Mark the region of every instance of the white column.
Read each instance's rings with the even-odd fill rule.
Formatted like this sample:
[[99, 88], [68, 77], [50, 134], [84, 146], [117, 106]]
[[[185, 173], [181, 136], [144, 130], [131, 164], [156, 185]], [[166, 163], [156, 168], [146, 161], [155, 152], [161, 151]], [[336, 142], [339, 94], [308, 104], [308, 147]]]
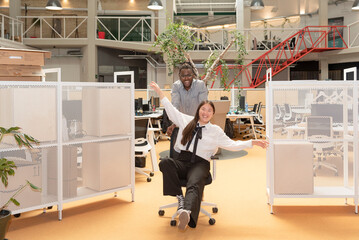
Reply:
[[[166, 3], [166, 26], [173, 22], [173, 18], [174, 18], [173, 14], [174, 6], [175, 2], [171, 0], [167, 0]], [[173, 74], [169, 76], [169, 71], [167, 67], [166, 70], [166, 84], [169, 84], [172, 88], [172, 83], [174, 82], [174, 78]], [[167, 63], [166, 59], [166, 55], [164, 58], [165, 62]], [[164, 2], [163, 0], [162, 2]]]
[[[328, 24], [328, 0], [319, 0], [319, 26], [327, 26]], [[320, 65], [320, 79], [323, 80], [328, 79], [328, 63], [327, 59], [321, 59], [319, 63]], [[327, 39], [325, 39], [320, 45], [320, 47], [325, 47], [325, 41], [327, 41]], [[326, 28], [322, 30], [327, 30], [327, 28]]]
[[328, 24], [328, 0], [319, 0], [319, 25], [322, 26], [327, 26]]
[[328, 60], [326, 59], [322, 59], [319, 61], [320, 65], [320, 80], [325, 80], [329, 78], [328, 71]]
[[88, 43], [87, 47], [84, 47], [84, 52], [83, 50], [84, 58], [84, 62], [83, 81], [90, 82], [96, 82], [98, 81], [97, 77], [98, 73], [97, 52], [97, 47], [95, 43], [96, 39], [96, 30], [95, 32], [96, 27], [95, 27], [97, 23], [95, 18], [97, 15], [97, 1], [91, 0], [87, 0], [88, 10], [87, 31]]
[[[242, 30], [251, 28], [250, 27], [251, 9], [248, 7], [244, 6], [244, 0], [236, 0], [236, 22], [237, 30], [240, 30], [244, 35], [246, 40], [245, 46], [248, 52], [248, 50], [250, 50], [251, 43], [252, 39], [251, 39], [249, 34], [248, 31], [241, 31]], [[244, 87], [248, 87], [249, 85], [246, 76], [245, 71], [244, 73], [243, 71], [239, 77], [241, 82], [240, 86]], [[248, 70], [251, 74], [252, 70], [252, 66], [248, 66]], [[244, 63], [245, 65], [251, 62], [245, 59]]]

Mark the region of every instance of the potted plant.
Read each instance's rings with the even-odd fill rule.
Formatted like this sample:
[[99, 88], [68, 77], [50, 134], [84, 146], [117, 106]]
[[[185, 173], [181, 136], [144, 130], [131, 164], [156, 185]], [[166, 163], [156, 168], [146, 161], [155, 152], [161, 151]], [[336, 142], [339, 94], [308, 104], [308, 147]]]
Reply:
[[103, 26], [101, 22], [97, 24], [97, 28], [98, 38], [101, 39], [105, 39], [105, 31], [103, 30]]
[[[7, 202], [0, 207], [0, 239], [4, 239], [8, 228], [10, 224], [11, 216], [11, 212], [6, 208], [12, 203], [18, 206], [21, 204], [16, 200], [16, 197], [21, 191], [27, 187], [29, 187], [34, 190], [40, 191], [41, 189], [34, 185], [27, 180], [24, 185], [23, 185], [11, 196]], [[21, 132], [19, 127], [12, 127], [8, 129], [0, 127], [0, 144], [4, 137], [8, 136], [12, 136], [15, 140], [16, 144], [20, 147], [24, 146], [28, 148], [32, 148], [32, 144], [39, 144], [38, 140], [37, 140], [30, 136]], [[5, 158], [0, 158], [0, 175], [1, 181], [5, 188], [8, 186], [9, 176], [14, 176], [16, 167], [15, 163]]]

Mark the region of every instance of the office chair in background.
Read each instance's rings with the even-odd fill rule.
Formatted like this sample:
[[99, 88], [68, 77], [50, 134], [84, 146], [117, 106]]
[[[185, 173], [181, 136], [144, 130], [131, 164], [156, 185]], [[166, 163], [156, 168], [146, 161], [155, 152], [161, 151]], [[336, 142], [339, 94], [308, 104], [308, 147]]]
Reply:
[[313, 169], [315, 176], [315, 171], [323, 166], [324, 167], [333, 171], [337, 177], [338, 175], [338, 171], [337, 167], [333, 164], [326, 162], [327, 158], [332, 155], [337, 156], [343, 156], [343, 153], [337, 149], [336, 143], [330, 140], [333, 140], [332, 117], [326, 116], [308, 116], [307, 118], [306, 139], [313, 143], [314, 155], [317, 160], [314, 164]]
[[[200, 212], [204, 214], [209, 217], [209, 223], [210, 225], [214, 225], [216, 221], [215, 220], [210, 213], [203, 208], [201, 207], [206, 206], [210, 206], [212, 207], [212, 211], [213, 213], [217, 213], [218, 211], [217, 204], [203, 201], [203, 199], [202, 198]], [[169, 204], [160, 206], [158, 212], [159, 216], [164, 216], [166, 207], [167, 208], [171, 208], [176, 207], [176, 211], [172, 216], [170, 224], [172, 226], [176, 226], [177, 222], [175, 218], [178, 216], [177, 210], [178, 206], [178, 202], [177, 199], [175, 203], [173, 203]], [[207, 179], [205, 185], [207, 185], [211, 184], [214, 179], [215, 181], [216, 175], [216, 159], [218, 159], [218, 157], [213, 156], [212, 159], [212, 172]], [[187, 183], [187, 179], [180, 179], [180, 183], [182, 187], [186, 187]]]
[[[154, 174], [152, 170], [145, 168], [147, 154], [151, 151], [152, 147], [148, 141], [147, 136], [148, 123], [148, 119], [137, 119], [139, 120], [135, 120], [135, 171], [140, 174], [147, 176], [147, 182], [151, 182], [151, 177], [155, 175]], [[146, 172], [150, 172], [151, 173], [146, 173]]]
[[257, 114], [257, 116], [253, 117], [254, 127], [254, 134], [252, 128], [251, 123], [249, 119], [245, 120], [244, 123], [245, 124], [247, 125], [246, 129], [240, 132], [244, 132], [248, 133], [244, 135], [243, 138], [244, 139], [257, 135], [261, 138], [266, 136], [263, 136], [261, 131], [265, 130], [263, 119], [262, 115], [261, 114], [262, 103], [260, 101], [257, 105], [256, 103], [253, 108], [253, 112]]

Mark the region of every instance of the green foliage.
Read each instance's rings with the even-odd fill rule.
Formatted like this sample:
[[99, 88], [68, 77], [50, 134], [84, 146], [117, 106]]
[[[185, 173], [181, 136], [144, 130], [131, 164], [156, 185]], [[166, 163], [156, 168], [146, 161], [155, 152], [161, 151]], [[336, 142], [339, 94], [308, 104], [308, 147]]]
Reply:
[[[32, 144], [38, 144], [39, 141], [28, 135], [21, 132], [19, 127], [12, 127], [8, 129], [0, 127], [0, 143], [5, 136], [13, 136], [17, 144], [20, 148], [24, 146], [30, 149], [32, 148]], [[15, 163], [6, 159], [7, 158], [0, 158], [0, 175], [1, 181], [6, 188], [8, 186], [9, 176], [14, 176], [16, 167]], [[15, 198], [25, 187], [30, 186], [34, 190], [42, 190], [28, 181], [26, 181], [26, 184], [20, 187], [10, 198], [4, 205], [0, 207], [0, 211], [1, 210], [5, 209], [11, 202], [17, 206], [21, 205]]]
[[185, 55], [186, 52], [193, 49], [195, 42], [199, 40], [193, 36], [193, 34], [189, 28], [189, 27], [184, 25], [183, 22], [178, 23], [170, 23], [165, 31], [156, 38], [158, 39], [154, 42], [153, 46], [159, 46], [161, 50], [161, 55], [165, 54], [167, 58], [167, 64], [170, 74], [174, 73], [173, 72], [173, 68], [177, 65], [182, 63], [188, 60]]
[[[237, 53], [237, 57], [235, 63], [238, 65], [243, 65], [243, 61], [244, 57], [248, 54], [245, 47], [245, 38], [239, 31], [235, 30], [230, 32], [233, 35], [234, 47], [235, 48]], [[216, 65], [218, 66], [222, 65], [222, 73], [220, 81], [220, 85], [226, 90], [228, 90], [229, 69], [227, 64], [225, 60], [224, 59], [220, 59], [218, 64]], [[220, 56], [220, 51], [216, 50], [212, 52], [212, 54], [207, 59], [203, 61], [203, 62], [205, 70], [204, 76], [210, 69], [210, 68], [218, 57]], [[215, 68], [213, 68], [211, 74], [211, 79], [209, 80], [215, 81], [217, 78], [217, 74], [215, 74]], [[239, 69], [234, 68], [234, 76], [236, 76], [239, 70]], [[235, 84], [240, 85], [240, 81], [236, 81]]]

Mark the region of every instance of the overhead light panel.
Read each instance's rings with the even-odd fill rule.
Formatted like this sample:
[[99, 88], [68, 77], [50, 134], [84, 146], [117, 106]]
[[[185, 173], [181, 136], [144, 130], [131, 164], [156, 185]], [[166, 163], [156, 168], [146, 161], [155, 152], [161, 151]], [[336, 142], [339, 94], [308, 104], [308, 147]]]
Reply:
[[162, 10], [163, 8], [163, 6], [161, 0], [150, 0], [148, 6], [147, 5], [148, 9], [155, 10]]
[[355, 0], [355, 1], [352, 7], [352, 10], [359, 10], [359, 0]]
[[57, 0], [48, 0], [46, 7], [46, 9], [51, 10], [62, 10], [62, 6], [60, 2]]
[[251, 3], [250, 8], [254, 10], [259, 10], [264, 8], [264, 4], [262, 0], [252, 0]]

